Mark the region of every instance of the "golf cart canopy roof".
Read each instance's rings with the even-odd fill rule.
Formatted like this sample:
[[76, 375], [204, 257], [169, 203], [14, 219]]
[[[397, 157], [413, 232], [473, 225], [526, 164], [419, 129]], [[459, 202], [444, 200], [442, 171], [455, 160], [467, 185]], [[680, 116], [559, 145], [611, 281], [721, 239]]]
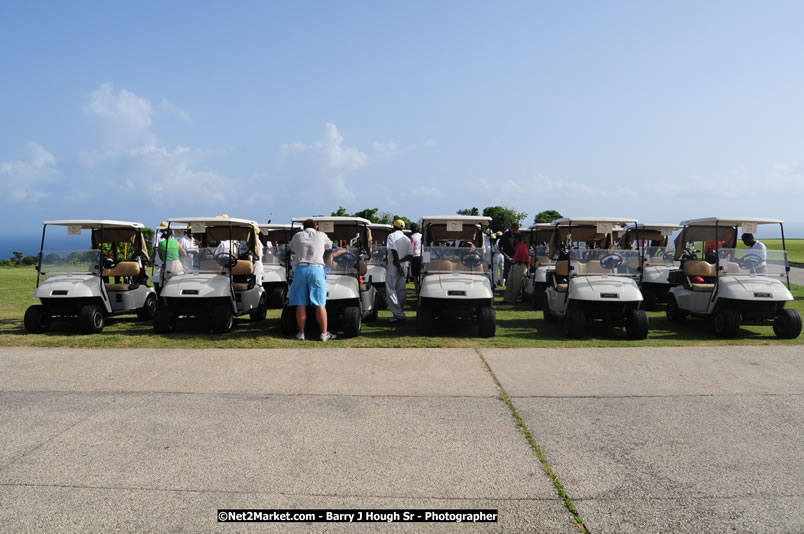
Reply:
[[551, 223], [538, 223], [533, 225], [528, 229], [530, 234], [530, 240], [529, 244], [544, 243], [550, 242], [554, 231], [554, 225]]
[[283, 230], [288, 230], [291, 228], [292, 224], [284, 224], [272, 223], [270, 224], [264, 224], [258, 225], [261, 231]]
[[187, 224], [198, 223], [208, 226], [259, 226], [257, 222], [250, 220], [235, 218], [213, 217], [183, 217], [181, 218], [172, 218], [168, 219], [168, 223], [183, 223]]
[[259, 225], [260, 231], [260, 240], [264, 243], [268, 241], [275, 241], [279, 244], [283, 244], [289, 242], [293, 233], [291, 224], [265, 224]]
[[311, 219], [317, 222], [332, 222], [337, 224], [342, 223], [353, 223], [369, 225], [372, 223], [368, 220], [363, 218], [357, 217], [326, 216], [313, 216], [313, 217], [291, 218], [292, 222], [297, 223], [302, 223], [308, 219]]
[[736, 217], [720, 218], [722, 217], [708, 217], [706, 218], [694, 219], [683, 221], [680, 224], [684, 226], [713, 226], [716, 224], [719, 226], [732, 226], [739, 227], [743, 226], [743, 223], [760, 224], [782, 224], [784, 221], [777, 219], [773, 219], [746, 217], [742, 218]]
[[621, 245], [626, 249], [630, 248], [633, 242], [638, 240], [649, 241], [653, 242], [652, 246], [659, 246], [666, 247], [669, 241], [669, 235], [682, 227], [674, 224], [646, 224], [638, 223], [630, 225], [626, 228], [623, 236]]
[[144, 227], [143, 223], [134, 222], [111, 220], [74, 219], [76, 220], [64, 220], [44, 221], [42, 225], [71, 226], [79, 226], [83, 229], [93, 229], [102, 227], [106, 228], [122, 228], [143, 229]]
[[237, 218], [215, 217], [186, 217], [184, 218], [172, 218], [168, 219], [169, 224], [177, 223], [189, 224], [193, 227], [203, 226], [206, 236], [207, 242], [216, 241], [236, 240], [246, 242], [249, 249], [254, 255], [256, 260], [260, 258], [260, 247], [257, 246], [259, 229], [259, 224], [255, 221]]
[[599, 223], [616, 225], [619, 226], [625, 226], [632, 223], [637, 223], [638, 219], [611, 217], [567, 217], [552, 221], [551, 225], [559, 225], [563, 226], [572, 225], [595, 225]]
[[422, 217], [423, 223], [445, 223], [449, 221], [468, 223], [484, 224], [492, 221], [491, 217], [483, 216], [457, 215], [445, 215], [441, 216], [428, 216]]

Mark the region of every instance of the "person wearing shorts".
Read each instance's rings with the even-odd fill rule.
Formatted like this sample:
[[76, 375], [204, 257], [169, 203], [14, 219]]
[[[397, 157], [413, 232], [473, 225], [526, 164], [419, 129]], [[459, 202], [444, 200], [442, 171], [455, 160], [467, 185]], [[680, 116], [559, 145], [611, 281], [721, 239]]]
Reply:
[[296, 306], [296, 318], [298, 330], [296, 340], [304, 340], [307, 306], [312, 305], [315, 309], [316, 318], [321, 329], [321, 341], [327, 341], [337, 337], [327, 330], [326, 290], [326, 275], [324, 269], [324, 251], [332, 248], [332, 242], [326, 234], [317, 230], [317, 225], [313, 219], [307, 219], [303, 224], [303, 230], [295, 234], [289, 244], [291, 250], [298, 258], [289, 295], [289, 305]]

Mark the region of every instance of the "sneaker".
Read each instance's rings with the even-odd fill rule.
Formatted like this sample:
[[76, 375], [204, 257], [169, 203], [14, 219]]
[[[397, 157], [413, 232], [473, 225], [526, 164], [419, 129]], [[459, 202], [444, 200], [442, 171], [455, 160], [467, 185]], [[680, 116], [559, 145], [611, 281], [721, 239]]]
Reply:
[[331, 333], [332, 332], [327, 331], [327, 332], [321, 334], [320, 339], [323, 342], [336, 339], [336, 335]]
[[298, 332], [295, 337], [296, 340], [299, 341], [303, 341], [305, 340], [305, 336], [304, 333], [300, 332]]

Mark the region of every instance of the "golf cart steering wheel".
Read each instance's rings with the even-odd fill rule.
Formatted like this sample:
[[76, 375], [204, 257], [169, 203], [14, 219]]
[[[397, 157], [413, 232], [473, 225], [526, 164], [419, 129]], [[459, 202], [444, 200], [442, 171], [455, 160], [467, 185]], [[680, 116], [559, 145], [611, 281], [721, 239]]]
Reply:
[[741, 258], [737, 261], [738, 265], [741, 269], [753, 271], [758, 265], [762, 263], [762, 257], [756, 254], [747, 254]]
[[683, 251], [681, 259], [684, 260], [697, 260], [697, 253], [695, 250], [688, 248], [684, 248]]
[[358, 256], [351, 252], [346, 252], [333, 257], [333, 261], [339, 266], [345, 269], [351, 267], [357, 266], [358, 260]]
[[672, 263], [674, 260], [674, 256], [675, 256], [674, 252], [666, 252], [662, 257], [663, 261], [666, 263]]
[[623, 262], [623, 257], [617, 254], [611, 253], [613, 254], [608, 254], [600, 259], [599, 263], [603, 268], [613, 270], [620, 266]]
[[221, 252], [214, 256], [215, 261], [221, 266], [227, 268], [232, 268], [236, 265], [238, 261], [237, 257], [233, 254], [228, 252]]
[[483, 258], [481, 254], [477, 251], [472, 251], [464, 256], [461, 260], [462, 264], [468, 267], [473, 268], [480, 266], [483, 262]]

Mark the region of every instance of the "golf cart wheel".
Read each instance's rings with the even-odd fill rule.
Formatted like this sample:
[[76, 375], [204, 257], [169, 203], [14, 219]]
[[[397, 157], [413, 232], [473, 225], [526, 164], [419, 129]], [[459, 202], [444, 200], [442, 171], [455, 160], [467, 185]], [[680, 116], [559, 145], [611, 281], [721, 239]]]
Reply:
[[24, 326], [27, 331], [33, 333], [41, 333], [47, 331], [50, 327], [52, 322], [50, 313], [44, 305], [31, 305], [26, 311], [24, 318]]
[[532, 303], [535, 310], [539, 310], [543, 309], [543, 302], [545, 299], [545, 295], [544, 291], [540, 291], [535, 289], [532, 295]]
[[166, 304], [162, 306], [158, 306], [154, 314], [153, 321], [154, 329], [156, 333], [169, 333], [175, 330], [177, 319], [175, 313], [172, 312]]
[[105, 323], [105, 318], [100, 306], [92, 304], [88, 305], [85, 305], [80, 309], [78, 317], [79, 328], [82, 333], [90, 334], [93, 333], [98, 333], [102, 331]]
[[429, 336], [432, 334], [434, 317], [433, 316], [433, 310], [431, 306], [427, 304], [421, 304], [417, 310], [416, 319], [416, 334], [422, 336]]
[[802, 320], [798, 311], [791, 309], [782, 309], [779, 314], [774, 318], [773, 329], [776, 336], [781, 339], [795, 339], [800, 335], [802, 328]]
[[656, 292], [652, 289], [642, 288], [642, 293], [643, 297], [642, 308], [649, 310], [655, 310], [657, 303], [657, 297]]
[[574, 338], [580, 338], [584, 336], [586, 327], [586, 318], [583, 310], [577, 309], [569, 309], [565, 318], [565, 329], [567, 337]]
[[352, 305], [354, 306], [347, 306], [343, 308], [343, 332], [345, 337], [354, 337], [360, 334], [362, 324], [361, 323], [362, 320], [361, 313], [359, 306]]
[[729, 338], [736, 336], [740, 325], [740, 315], [735, 309], [727, 307], [722, 307], [714, 316], [714, 330], [719, 337]]
[[480, 308], [479, 319], [479, 335], [484, 338], [493, 337], [496, 331], [496, 311], [490, 306], [484, 306]]
[[296, 306], [291, 306], [287, 305], [282, 310], [280, 320], [280, 330], [283, 336], [291, 336], [297, 333], [296, 314]]
[[265, 297], [264, 293], [260, 298], [258, 307], [253, 310], [249, 314], [250, 320], [256, 322], [265, 320], [267, 311], [266, 297]]
[[674, 295], [670, 294], [668, 297], [666, 308], [666, 317], [669, 322], [673, 322], [677, 323], [682, 321], [686, 318], [687, 314], [679, 309], [678, 304]]
[[388, 308], [387, 297], [384, 290], [380, 290], [378, 289], [375, 294], [375, 299], [374, 306], [376, 310], [383, 309], [383, 310]]
[[233, 314], [230, 305], [226, 304], [218, 304], [214, 306], [210, 315], [210, 326], [213, 333], [226, 333], [232, 330], [233, 322]]
[[641, 340], [647, 338], [649, 327], [649, 323], [647, 314], [644, 310], [639, 309], [631, 311], [626, 319], [625, 325], [626, 333], [629, 339], [636, 340]]
[[559, 319], [551, 313], [549, 305], [549, 301], [546, 296], [543, 299], [542, 306], [543, 314], [545, 322], [555, 322]]
[[370, 314], [363, 318], [363, 322], [366, 323], [371, 323], [376, 321], [378, 317], [378, 311], [379, 311], [376, 304], [376, 297], [375, 299], [375, 303], [373, 308]]
[[271, 308], [279, 309], [283, 307], [285, 303], [286, 295], [286, 291], [284, 287], [276, 287], [271, 290], [268, 301]]
[[138, 318], [141, 320], [150, 320], [154, 318], [157, 303], [155, 294], [149, 294], [144, 303], [142, 307], [137, 313]]

